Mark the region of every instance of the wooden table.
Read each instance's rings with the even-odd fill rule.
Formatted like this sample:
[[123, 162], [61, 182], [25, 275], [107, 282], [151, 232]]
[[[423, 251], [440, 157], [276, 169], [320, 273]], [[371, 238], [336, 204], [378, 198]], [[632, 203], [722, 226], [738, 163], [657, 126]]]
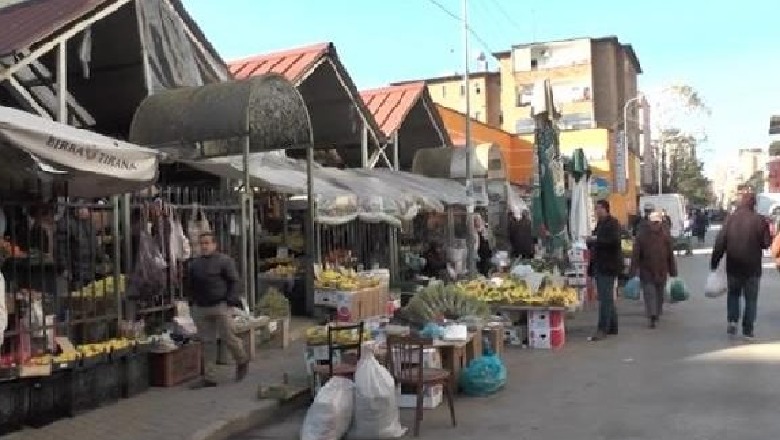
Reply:
[[452, 376], [452, 388], [453, 394], [457, 392], [460, 374], [470, 361], [482, 355], [482, 340], [481, 335], [474, 333], [469, 333], [467, 341], [453, 341], [435, 340], [433, 346], [439, 350], [442, 360], [442, 368], [450, 372]]

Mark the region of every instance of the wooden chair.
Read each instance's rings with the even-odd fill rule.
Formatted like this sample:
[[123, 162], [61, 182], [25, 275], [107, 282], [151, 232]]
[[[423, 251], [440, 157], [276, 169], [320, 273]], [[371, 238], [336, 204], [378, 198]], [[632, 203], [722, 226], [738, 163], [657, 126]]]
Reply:
[[[360, 358], [363, 342], [364, 322], [356, 324], [348, 324], [332, 323], [328, 325], [327, 341], [328, 349], [328, 365], [315, 365], [312, 371], [324, 382], [335, 376], [353, 379], [356, 369], [356, 362]], [[357, 342], [353, 343], [343, 344], [335, 341], [334, 334], [341, 331], [357, 331], [358, 335]], [[354, 358], [354, 362], [348, 362], [343, 358], [351, 351], [356, 351], [358, 355]], [[336, 363], [334, 355], [338, 352], [340, 356], [340, 362]]]
[[423, 418], [424, 392], [426, 387], [441, 385], [449, 407], [452, 425], [457, 427], [453, 398], [454, 378], [449, 371], [441, 368], [423, 368], [424, 353], [425, 349], [433, 347], [433, 340], [429, 338], [423, 338], [412, 336], [387, 335], [387, 365], [398, 386], [406, 385], [415, 388], [417, 397], [415, 411], [414, 437], [419, 436], [420, 423]]

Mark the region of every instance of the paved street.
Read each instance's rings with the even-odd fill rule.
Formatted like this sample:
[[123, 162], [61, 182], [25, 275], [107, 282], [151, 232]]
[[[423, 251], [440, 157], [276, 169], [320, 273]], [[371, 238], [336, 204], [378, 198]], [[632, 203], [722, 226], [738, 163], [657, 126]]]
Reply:
[[[765, 269], [759, 303], [758, 342], [751, 344], [729, 339], [725, 333], [725, 299], [707, 299], [701, 293], [708, 270], [709, 252], [697, 252], [691, 257], [678, 257], [681, 273], [693, 293], [691, 300], [668, 308], [659, 329], [646, 330], [640, 303], [623, 301], [620, 305], [621, 336], [595, 344], [584, 341], [584, 331], [575, 331], [564, 350], [558, 352], [510, 350], [506, 358], [510, 379], [506, 389], [489, 399], [461, 398], [455, 402], [460, 427], [450, 428], [445, 405], [427, 413], [421, 429], [421, 438], [433, 440], [490, 439], [556, 440], [563, 439], [602, 440], [759, 440], [775, 437], [780, 427], [777, 414], [780, 385], [778, 365], [780, 361], [780, 276], [775, 269]], [[303, 412], [281, 424], [244, 435], [240, 440], [279, 439], [296, 438]], [[404, 412], [402, 418], [405, 423], [411, 422], [411, 412]], [[592, 317], [582, 314], [577, 325]]]

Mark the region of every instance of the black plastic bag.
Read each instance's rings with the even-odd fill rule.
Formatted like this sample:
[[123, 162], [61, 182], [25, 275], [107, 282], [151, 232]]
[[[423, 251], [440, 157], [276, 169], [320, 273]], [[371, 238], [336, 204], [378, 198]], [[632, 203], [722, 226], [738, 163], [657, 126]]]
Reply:
[[138, 243], [138, 252], [136, 260], [136, 265], [129, 279], [127, 297], [132, 299], [153, 297], [162, 293], [166, 284], [166, 270], [168, 266], [160, 247], [148, 231], [141, 230]]

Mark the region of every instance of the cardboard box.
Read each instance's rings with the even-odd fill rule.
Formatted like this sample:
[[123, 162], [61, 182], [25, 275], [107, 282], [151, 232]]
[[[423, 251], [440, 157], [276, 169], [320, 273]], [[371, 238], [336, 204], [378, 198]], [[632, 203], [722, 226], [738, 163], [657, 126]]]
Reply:
[[[443, 385], [437, 385], [435, 386], [424, 386], [423, 409], [435, 409], [442, 403], [443, 397]], [[416, 408], [417, 400], [416, 390], [412, 387], [401, 386], [403, 387], [397, 387], [397, 403], [400, 408]]]
[[529, 331], [536, 330], [553, 330], [563, 326], [564, 318], [562, 311], [550, 311], [542, 310], [540, 311], [532, 311], [528, 312], [528, 325]]
[[529, 339], [529, 344], [530, 348], [539, 349], [561, 349], [565, 344], [565, 330], [562, 326], [561, 328], [552, 330], [530, 330]]
[[505, 344], [505, 327], [502, 325], [497, 325], [495, 326], [488, 326], [482, 330], [482, 336], [487, 342], [490, 349], [499, 357], [503, 356]]

